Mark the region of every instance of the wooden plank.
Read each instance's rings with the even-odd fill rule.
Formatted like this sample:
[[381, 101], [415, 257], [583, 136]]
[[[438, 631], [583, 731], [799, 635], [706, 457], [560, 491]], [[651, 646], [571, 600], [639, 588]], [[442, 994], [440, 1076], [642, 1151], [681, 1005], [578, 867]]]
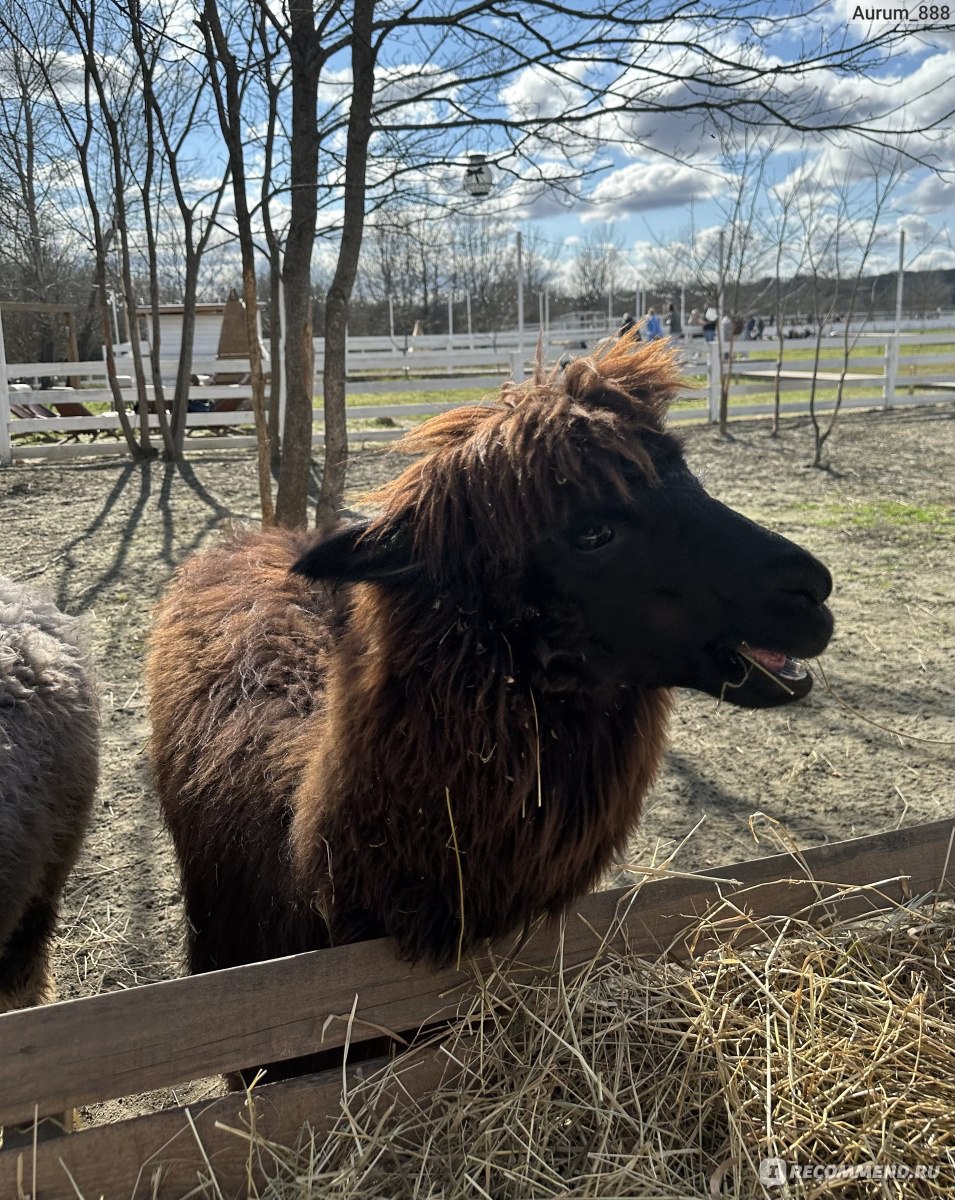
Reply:
[[4, 300], [0, 300], [0, 311], [13, 312], [46, 313], [59, 313], [72, 314], [72, 305], [46, 302], [20, 302]]
[[[848, 385], [884, 381], [884, 375], [878, 374], [847, 373], [843, 376], [841, 372], [784, 369], [779, 372], [779, 377], [784, 380], [810, 381], [815, 377], [816, 381], [837, 382], [841, 379]], [[735, 376], [744, 376], [774, 380], [777, 373], [774, 369], [751, 369], [742, 363], [734, 362], [730, 372]]]
[[[353, 1042], [385, 1030], [407, 1031], [454, 1012], [472, 978], [471, 967], [436, 971], [397, 962], [387, 939], [305, 954], [0, 1016], [0, 1124], [31, 1119], [35, 1108], [47, 1113], [344, 1044], [354, 1005]], [[736, 864], [696, 876], [646, 882], [638, 889], [617, 889], [584, 897], [567, 919], [562, 946], [556, 926], [542, 924], [520, 950], [520, 964], [550, 968], [558, 955], [568, 965], [591, 959], [605, 941], [643, 955], [687, 952], [686, 930], [699, 915], [721, 905], [721, 928], [745, 937], [749, 923], [740, 908], [759, 917], [814, 909], [824, 915], [835, 885], [862, 885], [905, 877], [884, 890], [896, 900], [955, 883], [955, 818], [806, 850], [797, 860], [787, 854]], [[842, 915], [877, 907], [875, 895], [860, 890], [836, 905]], [[494, 946], [496, 959], [514, 952], [513, 941]]]
[[[398, 393], [410, 391], [439, 393], [456, 390], [482, 390], [487, 394], [497, 393], [502, 381], [509, 376], [509, 371], [496, 371], [481, 375], [416, 375], [412, 372], [407, 376], [385, 380], [366, 380], [349, 378], [346, 387], [346, 395], [363, 394]], [[317, 396], [323, 394], [323, 381], [319, 377], [315, 382], [315, 392]]]
[[82, 376], [105, 377], [109, 374], [106, 361], [94, 360], [86, 360], [81, 362], [45, 361], [8, 364], [11, 378], [18, 378], [22, 376], [64, 376], [68, 374]]
[[[252, 1126], [261, 1139], [280, 1146], [295, 1147], [306, 1124], [319, 1137], [328, 1132], [341, 1112], [342, 1096], [386, 1066], [388, 1059], [377, 1059], [348, 1069], [345, 1089], [341, 1069], [253, 1089], [251, 1104], [243, 1092], [60, 1136], [38, 1143], [35, 1166], [32, 1149], [0, 1151], [0, 1196], [12, 1200], [22, 1193], [34, 1200], [76, 1200], [76, 1195], [112, 1200], [177, 1200], [195, 1188], [199, 1180], [214, 1175], [218, 1190], [210, 1193], [227, 1199], [251, 1196], [250, 1178], [261, 1188], [268, 1174], [275, 1174], [273, 1159], [251, 1154], [247, 1132]], [[439, 1048], [408, 1052], [395, 1076], [381, 1091], [380, 1108], [406, 1104], [449, 1083], [458, 1073], [456, 1066]]]
[[[12, 460], [41, 459], [53, 461], [81, 457], [127, 455], [128, 451], [124, 439], [105, 441], [69, 443], [13, 444], [11, 451]], [[910, 381], [899, 384], [892, 409], [947, 403], [950, 398], [944, 390], [930, 391], [936, 385]], [[223, 437], [187, 438], [185, 450], [247, 449], [256, 446], [255, 437], [236, 434]], [[354, 444], [391, 441], [403, 435], [404, 429], [371, 428], [349, 431], [349, 443]], [[739, 405], [732, 403], [729, 412], [730, 420], [772, 415], [773, 404]], [[672, 424], [707, 421], [709, 412], [704, 408], [672, 409], [667, 420]], [[845, 396], [842, 409], [883, 409], [884, 399], [881, 393], [870, 397]], [[234, 423], [251, 424], [240, 414], [190, 414], [189, 419], [197, 416], [204, 425], [217, 428], [226, 424], [225, 417], [239, 417]], [[785, 416], [798, 416], [808, 412], [808, 403], [801, 401], [783, 401], [780, 412]], [[7, 425], [11, 433], [22, 433], [33, 429], [34, 425], [26, 419], [13, 418]], [[59, 431], [61, 426], [52, 419], [36, 419], [35, 426], [38, 431]], [[816, 401], [816, 412], [826, 412], [834, 407], [834, 401]], [[312, 440], [314, 446], [322, 446], [325, 440], [318, 423]], [[441, 411], [456, 405], [452, 402], [431, 411]], [[61, 422], [88, 420], [57, 418]], [[210, 421], [215, 415], [223, 419]], [[907, 394], [913, 386], [916, 393]]]

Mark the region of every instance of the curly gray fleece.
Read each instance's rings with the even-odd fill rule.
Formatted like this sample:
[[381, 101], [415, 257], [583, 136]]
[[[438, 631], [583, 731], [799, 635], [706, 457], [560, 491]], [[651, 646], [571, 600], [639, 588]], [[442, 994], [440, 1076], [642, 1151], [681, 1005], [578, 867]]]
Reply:
[[86, 653], [79, 636], [78, 622], [20, 585], [0, 575], [0, 1012], [43, 1002], [52, 996], [50, 952], [64, 882], [76, 859], [89, 818], [98, 775], [98, 704]]

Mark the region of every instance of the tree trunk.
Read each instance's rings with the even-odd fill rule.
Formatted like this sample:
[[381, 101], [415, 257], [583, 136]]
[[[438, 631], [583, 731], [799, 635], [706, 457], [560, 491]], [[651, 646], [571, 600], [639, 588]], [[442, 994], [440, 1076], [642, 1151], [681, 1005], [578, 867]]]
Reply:
[[151, 110], [147, 105], [147, 164], [142, 187], [144, 232], [146, 238], [149, 281], [150, 321], [150, 372], [153, 389], [154, 401], [163, 447], [163, 457], [170, 461], [176, 457], [175, 448], [165, 402], [165, 395], [160, 363], [161, 357], [161, 326], [159, 310], [159, 286], [156, 232], [150, 207], [154, 169], [153, 115]]
[[122, 432], [133, 459], [142, 459], [147, 456], [136, 439], [116, 375], [116, 363], [113, 342], [113, 335], [106, 282], [107, 278], [105, 259], [105, 252], [97, 227], [97, 253], [96, 272], [98, 300], [108, 381]]
[[732, 357], [735, 334], [731, 328], [728, 344], [722, 344], [721, 330], [718, 324], [717, 337], [720, 344], [720, 369], [721, 373], [718, 430], [719, 437], [723, 439], [729, 439], [728, 420], [728, 411], [729, 395], [731, 384]]
[[[819, 416], [816, 406], [819, 365], [821, 354], [822, 331], [823, 325], [818, 312], [814, 312], [813, 316], [816, 323], [812, 376], [810, 385], [809, 408], [814, 441], [813, 457], [811, 465], [815, 468], [823, 467], [822, 457], [823, 447], [826, 439], [823, 435]], [[839, 285], [837, 280], [836, 289], [837, 294]]]
[[290, 31], [289, 43], [292, 103], [290, 145], [290, 216], [283, 270], [285, 301], [285, 367], [286, 405], [276, 509], [276, 522], [293, 527], [306, 525], [313, 425], [314, 357], [311, 288], [311, 265], [317, 218], [317, 189], [319, 136], [317, 124], [317, 97], [321, 60], [319, 39], [315, 29], [312, 0], [290, 0]]
[[270, 357], [271, 365], [268, 414], [268, 429], [271, 452], [271, 465], [273, 470], [278, 470], [281, 463], [281, 450], [284, 432], [281, 427], [283, 350], [282, 337], [282, 325], [284, 318], [281, 279], [281, 249], [277, 242], [270, 249], [270, 305], [272, 316], [270, 335]]
[[[246, 308], [246, 327], [249, 344], [250, 378], [257, 443], [257, 462], [260, 500], [263, 527], [275, 522], [271, 481], [269, 439], [264, 410], [264, 384], [261, 351], [258, 339], [254, 240], [246, 187], [241, 102], [238, 66], [225, 38], [215, 0], [205, 0], [200, 21], [206, 45], [206, 55], [212, 69], [216, 105], [221, 129], [227, 143], [242, 264], [243, 296]], [[213, 70], [217, 62], [224, 72], [224, 91]]]
[[185, 232], [185, 274], [183, 294], [183, 309], [180, 350], [173, 401], [171, 426], [176, 457], [181, 458], [183, 452], [192, 373], [195, 336], [195, 306], [198, 288], [199, 260], [192, 248], [192, 229], [187, 225]]
[[91, 56], [87, 58], [87, 69], [92, 77], [101, 106], [101, 118], [106, 128], [109, 140], [113, 173], [114, 193], [113, 226], [119, 232], [120, 254], [120, 275], [125, 302], [125, 310], [130, 321], [130, 341], [139, 418], [141, 451], [144, 457], [153, 457], [156, 453], [150, 442], [145, 376], [139, 332], [138, 313], [131, 274], [128, 221], [124, 185], [123, 150], [118, 123], [108, 108], [106, 89], [95, 61]]
[[271, 364], [268, 409], [268, 428], [271, 468], [277, 474], [281, 466], [281, 454], [284, 431], [282, 427], [284, 352], [282, 333], [285, 319], [282, 283], [282, 246], [271, 218], [272, 180], [280, 96], [280, 83], [270, 68], [274, 53], [265, 6], [260, 6], [257, 19], [262, 59], [262, 75], [268, 101], [261, 193], [261, 218], [268, 252], [269, 272], [269, 298], [271, 315], [269, 347]]
[[325, 527], [334, 521], [342, 505], [347, 465], [346, 390], [346, 361], [348, 310], [358, 266], [363, 234], [366, 191], [366, 172], [374, 93], [376, 52], [370, 40], [376, 0], [355, 0], [352, 43], [352, 69], [353, 85], [347, 139], [342, 236], [336, 272], [328, 293], [326, 311], [324, 385], [325, 451], [321, 490], [316, 512], [316, 525]]

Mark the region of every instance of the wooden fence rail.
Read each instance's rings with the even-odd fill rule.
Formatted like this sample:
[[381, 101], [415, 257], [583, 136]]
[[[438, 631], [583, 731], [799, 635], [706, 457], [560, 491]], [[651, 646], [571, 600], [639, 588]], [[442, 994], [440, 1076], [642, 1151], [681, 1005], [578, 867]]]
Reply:
[[[401, 429], [358, 427], [357, 423], [380, 417], [400, 421], [445, 410], [457, 402], [445, 398], [455, 392], [494, 391], [503, 377], [521, 377], [530, 367], [531, 343], [522, 351], [502, 337], [501, 344], [476, 349], [429, 347], [354, 350], [348, 356], [347, 396], [416, 391], [446, 397], [433, 403], [348, 406], [351, 436], [358, 441], [386, 441], [400, 435]], [[54, 459], [127, 452], [121, 438], [80, 442], [75, 435], [97, 431], [119, 433], [119, 417], [112, 411], [91, 415], [54, 416], [28, 412], [31, 405], [51, 406], [60, 403], [112, 403], [105, 362], [4, 364], [0, 345], [0, 463], [36, 458]], [[887, 407], [937, 402], [955, 396], [955, 332], [904, 336], [900, 345], [891, 335], [868, 335], [855, 350], [844, 383], [844, 408]], [[732, 363], [732, 417], [766, 415], [773, 409], [764, 399], [775, 387], [777, 342], [737, 342]], [[231, 400], [247, 406], [239, 411], [189, 413], [187, 428], [208, 431], [195, 445], [197, 449], [243, 448], [256, 444], [250, 433], [232, 429], [252, 423], [248, 386], [222, 383], [193, 388], [193, 398], [212, 402]], [[701, 384], [685, 393], [700, 400], [700, 407], [673, 410], [674, 420], [716, 420], [722, 369], [719, 345], [691, 339], [684, 343], [687, 373], [703, 376]], [[812, 342], [786, 341], [780, 391], [805, 390], [814, 373]], [[594, 340], [593, 330], [555, 335], [544, 347], [545, 361], [555, 361], [563, 352], [584, 353], [580, 343]], [[66, 372], [91, 384], [76, 390], [31, 390], [21, 381], [45, 376], [63, 376]], [[196, 360], [192, 366], [198, 374], [247, 373], [246, 360]], [[823, 359], [815, 377], [820, 388], [833, 389], [841, 378], [837, 360]], [[23, 443], [20, 434], [59, 433], [74, 439], [64, 443]], [[313, 442], [323, 442], [323, 415], [316, 407]], [[783, 401], [784, 413], [807, 412], [806, 401]], [[321, 395], [322, 348], [316, 358], [315, 395]], [[131, 407], [135, 401], [130, 380], [124, 377], [123, 396]], [[826, 398], [815, 405], [820, 412], [831, 410], [834, 401]], [[158, 417], [151, 415], [148, 425], [158, 431]], [[178, 364], [168, 361], [163, 368], [172, 374]], [[738, 402], [748, 396], [760, 397], [751, 404]]]
[[[388, 940], [351, 945], [62, 1003], [0, 1016], [0, 1125], [31, 1120], [34, 1115], [164, 1087], [260, 1063], [357, 1042], [388, 1032], [416, 1031], [452, 1014], [475, 993], [476, 980], [503, 969], [510, 975], [570, 968], [618, 948], [644, 956], [697, 954], [718, 940], [740, 944], [764, 937], [791, 916], [816, 922], [853, 917], [936, 891], [955, 892], [955, 818], [951, 819], [728, 866], [694, 876], [647, 880], [639, 886], [593, 894], [577, 904], [559, 928], [542, 924], [520, 943], [497, 943], [485, 958], [440, 972], [396, 962]], [[173, 1159], [178, 1165], [169, 1178], [180, 1179], [183, 1161], [193, 1173], [212, 1147], [242, 1182], [248, 1147], [240, 1138], [217, 1129], [216, 1121], [233, 1126], [242, 1114], [242, 1096], [213, 1101], [200, 1150], [190, 1110], [168, 1110], [132, 1121], [64, 1136], [38, 1147], [35, 1200], [70, 1195], [61, 1163], [68, 1163], [83, 1196], [181, 1196], [165, 1184], [153, 1193], [152, 1170]], [[326, 1124], [338, 1110], [343, 1076], [339, 1073], [260, 1088], [253, 1108], [274, 1136], [293, 1143], [304, 1119]], [[13, 1198], [30, 1155], [9, 1149], [0, 1153], [0, 1196]], [[420, 1088], [432, 1085], [448, 1065], [438, 1049], [410, 1056]], [[149, 1160], [142, 1193], [134, 1191], [135, 1171]]]

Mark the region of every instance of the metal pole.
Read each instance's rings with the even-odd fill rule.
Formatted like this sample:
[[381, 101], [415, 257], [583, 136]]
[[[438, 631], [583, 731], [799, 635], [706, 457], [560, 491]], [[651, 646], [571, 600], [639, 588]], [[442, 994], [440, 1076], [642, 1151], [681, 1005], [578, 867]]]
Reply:
[[10, 421], [9, 390], [9, 384], [2, 321], [2, 314], [0, 314], [0, 463], [10, 465], [12, 461], [12, 444], [9, 425]]
[[114, 334], [115, 344], [118, 346], [121, 342], [115, 293], [111, 291], [107, 293], [107, 299], [112, 313]]
[[466, 292], [466, 299], [467, 331], [468, 333], [469, 347], [472, 351], [474, 348], [474, 343], [472, 325], [471, 296], [470, 292]]
[[902, 229], [899, 238], [899, 260], [897, 276], [895, 321], [894, 334], [891, 338], [885, 371], [884, 408], [891, 408], [894, 404], [900, 352], [902, 312], [904, 284], [904, 259], [905, 233]]
[[718, 234], [718, 272], [719, 276], [718, 283], [718, 322], [724, 314], [724, 231], [720, 230]]
[[390, 337], [393, 343], [394, 341], [395, 334], [394, 323], [394, 307], [393, 296], [389, 295], [388, 299], [389, 311], [389, 325]]
[[449, 352], [453, 351], [453, 292], [449, 290], [447, 303], [448, 315], [448, 338], [447, 347]]
[[524, 361], [524, 289], [522, 255], [522, 233], [518, 230], [516, 240], [517, 295], [518, 313], [518, 341], [517, 348], [519, 356], [521, 376], [523, 379]]
[[282, 267], [279, 273], [278, 302], [279, 338], [280, 352], [278, 414], [277, 429], [280, 448], [284, 442], [284, 432], [287, 392], [286, 359], [286, 319], [284, 289], [284, 255]]

